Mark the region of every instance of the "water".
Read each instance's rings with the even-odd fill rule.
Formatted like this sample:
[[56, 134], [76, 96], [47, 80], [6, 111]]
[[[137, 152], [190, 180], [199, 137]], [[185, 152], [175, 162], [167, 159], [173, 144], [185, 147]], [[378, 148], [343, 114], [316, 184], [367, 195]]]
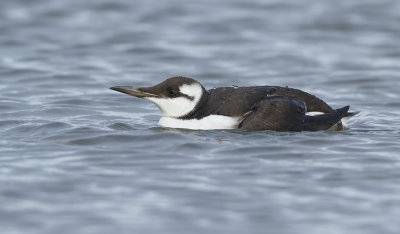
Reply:
[[[277, 0], [227, 1], [148, 0], [124, 1], [34, 0], [0, 2], [0, 224], [2, 233], [52, 234], [57, 233], [351, 233], [399, 233], [400, 201], [400, 103], [399, 99], [400, 77], [400, 2], [395, 0], [349, 0], [329, 1], [311, 0], [281, 1]], [[207, 88], [236, 85], [286, 85], [312, 92], [336, 108], [351, 104], [351, 110], [362, 112], [349, 123], [350, 131], [286, 133], [267, 132], [169, 130], [158, 127], [159, 111], [153, 104], [109, 90], [110, 86], [121, 85], [150, 86], [176, 74], [196, 78]]]

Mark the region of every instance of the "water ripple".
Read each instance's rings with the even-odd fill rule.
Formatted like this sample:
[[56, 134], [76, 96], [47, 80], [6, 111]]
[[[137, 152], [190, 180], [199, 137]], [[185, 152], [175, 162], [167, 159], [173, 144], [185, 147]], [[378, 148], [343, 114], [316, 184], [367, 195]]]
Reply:
[[[248, 233], [324, 233], [398, 233], [400, 160], [399, 154], [400, 120], [398, 99], [400, 52], [398, 44], [400, 3], [394, 0], [284, 1], [251, 1], [117, 0], [82, 1], [32, 0], [30, 1], [0, 1], [0, 200], [0, 224], [3, 233]], [[351, 110], [362, 112], [348, 122], [350, 129], [340, 132], [325, 131], [292, 133], [229, 131], [198, 131], [162, 128], [157, 125], [160, 115], [159, 110], [151, 103], [111, 91], [109, 87], [117, 85], [150, 86], [176, 74], [197, 78], [207, 88], [236, 85], [277, 85], [294, 87], [313, 93], [335, 107], [351, 105]]]

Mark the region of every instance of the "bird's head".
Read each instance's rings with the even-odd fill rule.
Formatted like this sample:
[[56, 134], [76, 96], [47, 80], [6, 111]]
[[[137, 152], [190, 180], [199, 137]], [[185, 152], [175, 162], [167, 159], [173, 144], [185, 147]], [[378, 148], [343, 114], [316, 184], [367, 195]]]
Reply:
[[156, 104], [159, 108], [163, 117], [180, 118], [192, 112], [199, 103], [204, 93], [207, 92], [201, 84], [194, 79], [183, 77], [172, 77], [154, 86], [141, 88], [129, 86], [115, 86], [110, 88], [110, 89], [130, 95], [148, 100]]

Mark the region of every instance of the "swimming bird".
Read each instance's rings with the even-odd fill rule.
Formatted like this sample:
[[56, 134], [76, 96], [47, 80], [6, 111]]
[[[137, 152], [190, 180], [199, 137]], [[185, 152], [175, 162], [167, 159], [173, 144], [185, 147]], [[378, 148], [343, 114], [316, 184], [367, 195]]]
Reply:
[[[110, 89], [130, 95], [148, 100], [156, 104], [160, 110], [162, 115], [159, 121], [159, 125], [170, 128], [180, 128], [201, 130], [218, 129], [241, 129], [253, 131], [263, 130], [286, 131], [313, 131], [326, 130], [334, 127], [338, 130], [342, 129], [341, 119], [356, 114], [348, 112], [349, 106], [338, 109], [334, 109], [322, 100], [306, 92], [296, 89], [286, 87], [272, 86], [228, 87], [223, 87], [207, 90], [197, 81], [191, 78], [183, 77], [172, 77], [152, 87], [115, 86]], [[311, 112], [323, 113], [315, 116], [306, 115]]]

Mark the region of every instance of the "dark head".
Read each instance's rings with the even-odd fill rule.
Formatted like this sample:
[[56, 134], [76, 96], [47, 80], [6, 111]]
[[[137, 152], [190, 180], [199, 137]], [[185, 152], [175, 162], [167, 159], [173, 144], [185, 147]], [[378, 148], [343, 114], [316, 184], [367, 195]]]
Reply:
[[119, 86], [111, 87], [110, 89], [124, 93], [129, 95], [146, 99], [154, 103], [158, 106], [164, 117], [169, 117], [178, 118], [186, 115], [193, 111], [202, 98], [204, 93], [206, 93], [205, 89], [200, 83], [193, 79], [184, 77], [172, 77], [155, 86], [143, 88], [138, 88], [130, 86]]

